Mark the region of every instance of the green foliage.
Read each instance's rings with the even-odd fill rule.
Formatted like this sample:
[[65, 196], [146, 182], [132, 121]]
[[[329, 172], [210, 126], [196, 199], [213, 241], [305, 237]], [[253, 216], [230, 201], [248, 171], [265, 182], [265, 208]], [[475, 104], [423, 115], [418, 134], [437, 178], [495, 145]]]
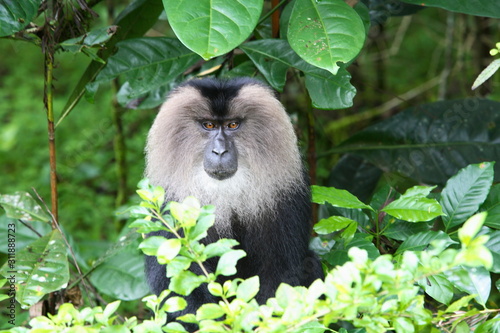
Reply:
[[336, 75], [339, 69], [337, 62], [347, 63], [356, 57], [363, 45], [365, 37], [365, 29], [361, 19], [354, 9], [341, 0], [327, 1], [295, 0], [290, 18], [287, 36], [291, 47], [305, 60], [309, 63], [332, 73]]
[[[347, 251], [349, 260], [327, 271], [325, 281], [317, 280], [308, 287], [295, 287], [281, 283], [274, 297], [260, 306], [254, 299], [259, 289], [259, 277], [219, 282], [218, 277], [234, 275], [238, 259], [245, 255], [242, 250], [233, 249], [237, 244], [235, 240], [222, 239], [206, 246], [199, 242], [214, 223], [214, 208], [210, 206], [201, 207], [196, 199], [189, 197], [181, 203], [168, 202], [169, 213], [163, 207], [163, 189], [141, 182], [138, 192], [142, 200], [139, 206], [130, 208], [137, 220], [130, 226], [140, 232], [162, 229], [171, 233], [172, 238], [155, 236], [145, 239], [140, 246], [144, 253], [156, 256], [167, 268], [167, 275], [171, 278], [169, 288], [159, 296], [147, 296], [143, 300], [154, 313], [153, 318], [139, 323], [135, 316], [120, 323], [114, 314], [120, 302], [110, 303], [104, 310], [100, 307], [77, 310], [70, 304], [64, 304], [56, 315], [34, 318], [29, 322], [33, 329], [14, 328], [11, 332], [38, 332], [40, 328], [60, 333], [69, 327], [86, 332], [106, 332], [110, 330], [124, 332], [186, 332], [179, 322], [170, 322], [162, 328], [170, 313], [184, 309], [187, 305], [186, 300], [178, 295], [188, 295], [202, 284], [206, 284], [209, 292], [221, 300], [217, 303], [204, 304], [194, 313], [185, 315], [177, 320], [199, 325], [201, 332], [323, 332], [331, 325], [346, 322], [369, 333], [393, 330], [399, 333], [446, 330], [456, 327], [486, 329], [497, 324], [497, 319], [486, 320], [490, 314], [498, 311], [485, 308], [489, 293], [491, 267], [494, 259], [485, 245], [490, 236], [480, 233], [484, 228], [487, 212], [471, 215], [453, 235], [432, 231], [418, 237], [409, 238], [401, 244], [402, 250], [393, 255], [386, 254], [373, 257], [364, 249], [350, 247]], [[434, 187], [417, 186], [408, 190], [402, 197], [426, 197]], [[322, 200], [339, 190], [315, 187], [316, 197], [326, 204], [334, 199]], [[425, 305], [424, 292], [442, 304], [437, 311], [432, 311]], [[398, 215], [413, 216], [414, 206], [401, 200]], [[215, 256], [220, 256], [215, 272], [206, 271], [204, 261]], [[364, 208], [372, 218], [393, 212], [370, 207]], [[462, 169], [461, 174], [473, 177], [482, 166], [477, 165]], [[340, 224], [334, 221], [335, 227], [328, 231], [326, 222], [318, 229], [325, 233], [338, 230]], [[203, 274], [199, 276], [188, 270], [191, 265], [199, 265]], [[338, 200], [336, 204], [344, 203], [347, 209], [357, 209], [350, 204], [354, 199], [348, 201]], [[472, 298], [484, 308], [476, 308], [471, 304]], [[448, 186], [452, 186], [460, 177], [453, 177]], [[472, 318], [481, 318], [481, 321], [468, 322]], [[347, 237], [340, 234], [339, 243]]]
[[50, 222], [51, 218], [38, 204], [31, 196], [29, 193], [16, 192], [15, 194], [11, 195], [7, 195], [5, 194], [0, 196], [0, 204], [5, 210], [6, 214], [9, 218], [18, 219], [22, 219], [25, 221], [35, 221]]
[[12, 261], [8, 260], [0, 270], [1, 275], [11, 278], [15, 281], [17, 288], [15, 295], [18, 302], [25, 308], [32, 306], [48, 293], [61, 289], [67, 285], [69, 278], [69, 271], [68, 262], [66, 256], [66, 248], [60, 230], [54, 230], [38, 240], [37, 240], [24, 249], [15, 254]]
[[[498, 160], [498, 149], [495, 143], [500, 137], [500, 127], [492, 125], [500, 122], [500, 103], [491, 100], [471, 98], [459, 100], [437, 102], [409, 108], [390, 118], [368, 127], [354, 135], [334, 149], [338, 152], [351, 152], [365, 159], [383, 170], [389, 170], [422, 183], [444, 185], [448, 179], [468, 164], [477, 163], [487, 160], [494, 161]], [[500, 180], [500, 164], [494, 165], [496, 181]], [[352, 178], [353, 170], [348, 170], [348, 174], [344, 176], [348, 179]]]
[[228, 2], [223, 0], [215, 1], [197, 1], [183, 0], [179, 1], [173, 0], [163, 0], [170, 25], [182, 43], [206, 60], [221, 55], [225, 54], [235, 48], [240, 44], [252, 33], [256, 26], [262, 10], [263, 0], [244, 0]]
[[[1, 238], [10, 239], [8, 225], [15, 229], [19, 271], [17, 301], [28, 307], [49, 292], [87, 278], [99, 292], [122, 300], [142, 298], [147, 289], [136, 235], [121, 233], [116, 244], [110, 245], [122, 225], [112, 221], [116, 177], [111, 166], [114, 162], [112, 122], [107, 115], [109, 92], [99, 96], [97, 88], [105, 89], [111, 80], [120, 85], [117, 100], [123, 106], [142, 109], [157, 107], [176, 83], [198, 76], [214, 75], [218, 77], [256, 76], [284, 94], [284, 100], [293, 95], [292, 112], [310, 105], [324, 109], [341, 109], [353, 106], [357, 86], [362, 93], [351, 117], [339, 112], [321, 127], [304, 129], [302, 117], [312, 119], [313, 113], [299, 112], [298, 132], [308, 133], [309, 147], [321, 147], [321, 158], [336, 153], [357, 153], [345, 156], [332, 172], [332, 180], [340, 179], [362, 192], [316, 187], [312, 195], [328, 211], [314, 229], [320, 235], [313, 243], [330, 271], [326, 280], [307, 288], [280, 287], [276, 297], [260, 307], [253, 299], [259, 288], [258, 277], [219, 284], [216, 277], [234, 274], [236, 261], [245, 254], [232, 248], [238, 244], [229, 238], [203, 247], [199, 242], [214, 223], [212, 208], [198, 206], [194, 200], [167, 205], [173, 216], [161, 211], [163, 192], [144, 185], [138, 194], [145, 202], [130, 211], [140, 217], [131, 225], [144, 233], [165, 229], [185, 232], [183, 238], [150, 238], [140, 244], [141, 250], [158, 258], [172, 279], [171, 292], [143, 299], [155, 318], [140, 323], [134, 318], [122, 323], [113, 316], [117, 303], [104, 310], [92, 307], [79, 310], [64, 304], [56, 316], [36, 318], [31, 325], [39, 331], [62, 331], [66, 325], [85, 331], [161, 331], [167, 314], [185, 308], [185, 300], [170, 293], [186, 294], [206, 282], [211, 293], [222, 298], [221, 304], [207, 304], [184, 320], [201, 324], [203, 330], [322, 332], [326, 325], [345, 321], [369, 331], [412, 332], [426, 330], [491, 332], [499, 329], [498, 319], [490, 319], [499, 309], [487, 309], [498, 302], [499, 282], [492, 291], [492, 273], [500, 273], [500, 203], [500, 164], [482, 163], [460, 170], [469, 164], [498, 160], [498, 103], [483, 99], [462, 99], [415, 106], [364, 130], [330, 151], [332, 142], [341, 142], [347, 135], [345, 128], [357, 121], [378, 118], [380, 111], [361, 113], [386, 101], [385, 94], [409, 101], [421, 78], [431, 78], [446, 59], [439, 53], [449, 46], [435, 32], [444, 31], [442, 11], [426, 9], [419, 30], [385, 24], [379, 38], [371, 37], [355, 66], [350, 66], [362, 49], [371, 22], [377, 27], [393, 16], [418, 13], [422, 1], [364, 0], [352, 8], [340, 0], [298, 0], [286, 2], [279, 19], [280, 39], [272, 32], [269, 17], [276, 8], [269, 8], [268, 1], [184, 1], [136, 0], [127, 5], [91, 1], [101, 20], [82, 2], [25, 0], [0, 2], [0, 35], [32, 44], [2, 47], [3, 57], [0, 115], [4, 122], [0, 136], [0, 154], [3, 175], [0, 202], [8, 217], [0, 216]], [[50, 215], [25, 192], [5, 194], [35, 186], [46, 199], [48, 167], [42, 138], [47, 130], [31, 110], [41, 110], [42, 100], [42, 54], [37, 48], [45, 42], [43, 50], [57, 49], [55, 92], [58, 130], [58, 177], [64, 211], [60, 213], [61, 230], [49, 231]], [[140, 175], [144, 134], [154, 114], [122, 112], [128, 138], [130, 190]], [[498, 17], [499, 5], [494, 1], [425, 1], [425, 5], [473, 15]], [[218, 269], [199, 277], [186, 270], [191, 264], [220, 256]], [[484, 82], [497, 71], [498, 61], [491, 62], [474, 86]], [[475, 67], [470, 60], [457, 75], [465, 82]], [[476, 57], [468, 44], [460, 49], [460, 61]], [[373, 195], [374, 184], [386, 181], [395, 188], [411, 188], [400, 195], [381, 183]], [[78, 114], [67, 117], [83, 96], [96, 105], [80, 104]], [[412, 186], [419, 183], [445, 186], [441, 194], [432, 187]], [[168, 331], [184, 331], [177, 322], [168, 324]], [[68, 272], [69, 262], [82, 268], [82, 273]], [[466, 31], [478, 31], [478, 27], [468, 18]], [[423, 309], [423, 293], [433, 299]], [[52, 5], [64, 4], [55, 18]], [[373, 51], [382, 44], [395, 44], [389, 49]], [[66, 247], [69, 243], [74, 254], [68, 261]], [[45, 236], [37, 238], [23, 223]], [[434, 62], [420, 55], [434, 53]], [[435, 94], [426, 94], [420, 99], [436, 99]], [[163, 224], [151, 223], [151, 217], [162, 220]], [[315, 128], [320, 140], [313, 142]], [[2, 275], [11, 276], [4, 265]], [[317, 173], [326, 179], [324, 168]], [[463, 18], [456, 15], [457, 27]], [[20, 327], [11, 331], [29, 331]]]
[[[108, 59], [107, 65], [97, 76], [93, 84], [110, 81], [122, 74], [133, 94], [130, 98], [136, 98], [173, 80], [184, 72], [189, 67], [199, 60], [199, 57], [182, 45], [178, 40], [170, 38], [138, 38], [136, 39], [128, 39], [117, 44], [118, 51]], [[142, 53], [136, 53], [139, 48]]]
[[[485, 163], [471, 165], [459, 171], [457, 175], [450, 178], [439, 195], [441, 199], [427, 198], [435, 187], [417, 186], [411, 188], [401, 195], [394, 193], [384, 197], [384, 202], [372, 201], [371, 206], [363, 209], [370, 222], [357, 224], [358, 231], [354, 237], [347, 233], [352, 216], [349, 211], [358, 208], [349, 203], [334, 199], [323, 200], [328, 196], [333, 198], [335, 193], [342, 193], [335, 189], [313, 187], [313, 198], [319, 203], [327, 203], [337, 207], [343, 207], [349, 210], [337, 210], [343, 214], [320, 221], [315, 228], [324, 244], [331, 244], [328, 252], [322, 255], [326, 262], [333, 267], [345, 264], [347, 257], [339, 255], [339, 251], [347, 252], [352, 250], [353, 242], [357, 247], [374, 245], [359, 237], [364, 234], [374, 239], [375, 248], [372, 248], [372, 258], [386, 257], [379, 253], [394, 253], [393, 261], [403, 266], [406, 256], [418, 254], [418, 265], [424, 265], [431, 273], [427, 276], [416, 280], [425, 293], [434, 299], [436, 308], [442, 308], [441, 304], [448, 305], [453, 301], [459, 302], [457, 290], [467, 293], [471, 296], [444, 311], [438, 311], [438, 316], [448, 317], [450, 313], [459, 311], [457, 307], [468, 307], [468, 311], [438, 328], [446, 329], [446, 325], [467, 325], [469, 319], [477, 315], [484, 320], [497, 310], [478, 310], [469, 303], [472, 298], [485, 308], [490, 295], [491, 279], [491, 272], [496, 272], [498, 232], [485, 226], [488, 213], [486, 209], [482, 209], [491, 187], [493, 178], [493, 163]], [[406, 230], [409, 222], [427, 225], [427, 230], [409, 234], [401, 239], [396, 232], [387, 230]], [[490, 207], [491, 203], [486, 203], [485, 207]], [[494, 186], [491, 192], [497, 192]], [[437, 254], [438, 260], [432, 254]]]
[[20, 1], [8, 1], [3, 1], [0, 5], [0, 11], [2, 14], [0, 17], [0, 37], [7, 36], [19, 31], [23, 29], [33, 20], [37, 13], [42, 0]]
[[477, 0], [473, 1], [465, 0], [457, 0], [453, 1], [441, 0], [426, 0], [424, 3], [420, 0], [401, 0], [404, 2], [419, 5], [431, 6], [446, 9], [451, 11], [481, 16], [500, 18], [500, 5], [497, 1], [483, 0]]

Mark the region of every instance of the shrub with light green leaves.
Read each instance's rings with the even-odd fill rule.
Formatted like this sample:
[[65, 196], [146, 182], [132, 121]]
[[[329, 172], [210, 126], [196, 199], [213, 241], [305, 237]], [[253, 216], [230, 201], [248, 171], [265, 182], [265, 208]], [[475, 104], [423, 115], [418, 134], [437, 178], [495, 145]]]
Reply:
[[[104, 310], [100, 307], [77, 310], [70, 303], [61, 306], [58, 314], [35, 318], [30, 321], [31, 328], [13, 328], [10, 332], [64, 332], [70, 327], [76, 332], [185, 332], [182, 322], [197, 324], [202, 332], [322, 332], [326, 330], [337, 332], [384, 332], [393, 330], [399, 333], [418, 332], [468, 332], [471, 327], [477, 332], [493, 332], [499, 328], [498, 319], [493, 316], [500, 310], [487, 308], [484, 287], [489, 287], [489, 271], [495, 271], [497, 255], [490, 242], [497, 236], [488, 229], [495, 223], [488, 217], [497, 215], [498, 205], [491, 197], [498, 195], [497, 185], [490, 191], [492, 179], [492, 162], [466, 167], [449, 181], [439, 199], [429, 197], [434, 187], [416, 186], [377, 208], [376, 200], [366, 205], [347, 192], [333, 188], [313, 187], [313, 201], [341, 208], [344, 215], [321, 220], [315, 227], [325, 247], [335, 243], [322, 256], [327, 266], [343, 257], [336, 254], [346, 252], [347, 260], [327, 271], [325, 281], [317, 280], [307, 288], [281, 284], [274, 297], [259, 306], [254, 297], [259, 289], [259, 277], [218, 282], [218, 276], [232, 276], [236, 271], [236, 262], [246, 254], [234, 248], [236, 241], [227, 238], [205, 246], [200, 242], [214, 223], [214, 206], [201, 207], [195, 198], [189, 197], [181, 203], [173, 202], [164, 204], [164, 190], [142, 181], [138, 192], [143, 202], [130, 209], [136, 220], [130, 225], [142, 234], [164, 229], [176, 236], [170, 239], [156, 236], [145, 239], [139, 246], [145, 254], [156, 256], [159, 262], [166, 265], [171, 284], [160, 296], [147, 296], [143, 300], [153, 313], [152, 318], [139, 323], [135, 317], [120, 322], [114, 314], [119, 303], [111, 303]], [[178, 318], [179, 322], [167, 322], [170, 313], [184, 309], [188, 303], [182, 296], [187, 295], [202, 284], [207, 284], [209, 292], [221, 300], [217, 303], [204, 304], [196, 312]], [[430, 230], [414, 234], [398, 244], [394, 254], [380, 254], [379, 250], [389, 249], [387, 231], [391, 227], [412, 224], [440, 225], [441, 231]], [[207, 271], [203, 263], [211, 257], [220, 257], [215, 272]], [[191, 264], [200, 265], [204, 274], [199, 276], [188, 270]], [[373, 247], [363, 246], [359, 239], [369, 240]], [[347, 218], [355, 213], [365, 217], [358, 220]], [[382, 223], [378, 228], [368, 228], [369, 223]], [[435, 300], [430, 304], [426, 294]], [[350, 324], [355, 330], [344, 329]]]

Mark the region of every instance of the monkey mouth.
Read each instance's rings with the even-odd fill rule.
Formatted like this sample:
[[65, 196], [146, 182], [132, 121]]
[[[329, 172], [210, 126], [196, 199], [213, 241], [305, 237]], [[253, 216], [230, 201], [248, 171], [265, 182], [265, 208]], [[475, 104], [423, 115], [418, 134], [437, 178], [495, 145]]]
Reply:
[[221, 181], [230, 178], [236, 173], [236, 169], [232, 170], [222, 169], [209, 169], [205, 168], [205, 172], [212, 178]]

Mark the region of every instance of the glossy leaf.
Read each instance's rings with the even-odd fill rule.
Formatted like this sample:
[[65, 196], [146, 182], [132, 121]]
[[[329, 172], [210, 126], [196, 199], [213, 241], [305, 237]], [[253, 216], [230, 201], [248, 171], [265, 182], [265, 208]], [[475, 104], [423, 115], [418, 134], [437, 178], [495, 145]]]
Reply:
[[409, 237], [401, 244], [395, 254], [399, 254], [405, 251], [421, 251], [425, 249], [429, 246], [432, 241], [438, 240], [445, 241], [445, 247], [452, 244], [457, 244], [447, 234], [442, 231], [428, 231], [422, 232], [416, 234]]
[[158, 249], [156, 254], [157, 256], [158, 262], [161, 264], [166, 264], [171, 262], [178, 254], [181, 249], [181, 240], [176, 238], [172, 238], [174, 239], [167, 239], [162, 242]]
[[185, 257], [179, 255], [173, 259], [167, 266], [166, 271], [166, 276], [168, 277], [172, 277], [177, 275], [186, 270], [190, 267], [191, 263], [191, 260]]
[[203, 283], [207, 281], [206, 277], [197, 275], [189, 271], [181, 271], [176, 275], [171, 278], [169, 288], [173, 291], [181, 295], [185, 296], [190, 294], [193, 290], [197, 288]]
[[424, 289], [427, 294], [439, 302], [444, 304], [449, 305], [453, 297], [454, 293], [454, 288], [452, 283], [442, 274], [439, 274], [430, 276], [425, 279], [419, 281], [420, 286]]
[[436, 7], [442, 8], [447, 10], [471, 15], [483, 16], [496, 18], [500, 18], [500, 2], [496, 1], [488, 0], [455, 0], [451, 1], [445, 0], [401, 0], [401, 1], [412, 4], [425, 6]]
[[477, 267], [468, 268], [467, 266], [453, 271], [445, 273], [450, 282], [452, 282], [455, 287], [462, 291], [466, 292], [470, 295], [477, 295], [475, 298], [478, 303], [484, 306], [488, 299], [491, 287], [491, 280], [490, 273], [485, 268]]
[[219, 318], [225, 314], [225, 312], [223, 308], [219, 305], [217, 304], [210, 303], [206, 304], [203, 304], [196, 312], [196, 316], [197, 320], [215, 319]]
[[411, 222], [415, 222], [428, 221], [443, 214], [442, 209], [438, 202], [434, 199], [424, 198], [426, 197], [409, 196], [407, 197], [403, 196], [398, 199], [390, 203], [381, 210], [399, 219]]
[[312, 201], [319, 204], [323, 204], [328, 203], [336, 207], [351, 208], [356, 208], [373, 210], [371, 207], [365, 204], [360, 201], [354, 196], [347, 191], [343, 190], [336, 189], [332, 187], [325, 187], [313, 185], [312, 188]]
[[484, 202], [488, 194], [493, 181], [494, 172], [493, 167], [494, 163], [480, 163], [482, 164], [471, 165], [463, 169], [456, 175], [449, 179], [442, 193], [440, 201], [446, 216], [443, 216], [443, 221], [446, 231], [462, 223], [478, 210], [479, 206]]
[[139, 247], [143, 252], [144, 254], [152, 256], [156, 255], [157, 252], [159, 247], [166, 239], [165, 237], [161, 236], [151, 236], [142, 241]]
[[237, 293], [237, 297], [245, 302], [248, 302], [256, 296], [259, 290], [260, 286], [260, 281], [258, 276], [254, 276], [245, 280], [239, 284], [236, 293]]
[[304, 64], [309, 67], [291, 48], [285, 40], [275, 39], [263, 39], [245, 43], [240, 46], [240, 49], [246, 53], [255, 65], [264, 76], [270, 85], [279, 92], [282, 92], [286, 81], [286, 74], [289, 68], [292, 67], [298, 68]]
[[173, 86], [178, 86], [180, 80], [174, 80], [165, 85], [152, 90], [145, 94], [140, 96], [135, 96], [135, 92], [131, 89], [128, 82], [123, 83], [118, 92], [116, 96], [118, 103], [125, 108], [130, 109], [152, 109], [156, 108], [164, 102], [168, 92], [172, 90]]
[[356, 93], [356, 89], [350, 82], [351, 77], [350, 73], [346, 70], [344, 65], [341, 65], [336, 75], [334, 75], [319, 68], [314, 68], [307, 72], [306, 73], [306, 87], [310, 95], [314, 107], [321, 109], [341, 109], [351, 107], [353, 104], [353, 100]]
[[384, 236], [397, 240], [404, 241], [408, 239], [409, 237], [418, 233], [428, 231], [430, 227], [427, 223], [416, 223], [401, 221], [397, 221], [387, 227], [383, 233]]
[[185, 46], [206, 60], [229, 52], [240, 44], [250, 36], [256, 26], [262, 10], [263, 0], [236, 0], [232, 1], [216, 0], [201, 0], [197, 1], [187, 0], [163, 0], [169, 23], [177, 36]]
[[340, 109], [352, 106], [356, 90], [350, 83], [351, 75], [342, 67], [336, 75], [333, 75], [329, 72], [310, 65], [300, 58], [285, 40], [273, 39], [265, 39], [245, 43], [240, 47], [250, 58], [272, 87], [279, 91], [282, 91], [285, 83], [287, 70], [291, 67], [295, 68], [303, 72], [306, 78], [306, 85], [314, 107], [325, 109]]
[[234, 250], [223, 254], [220, 258], [217, 265], [216, 271], [216, 275], [221, 275], [228, 276], [236, 274], [236, 265], [238, 260], [247, 255], [243, 250]]
[[[500, 103], [494, 101], [482, 99], [466, 99], [462, 100], [444, 101], [419, 106], [407, 109], [390, 118], [357, 133], [338, 147], [335, 151], [351, 152], [363, 157], [383, 170], [399, 173], [423, 183], [444, 185], [447, 180], [461, 169], [470, 164], [497, 160], [500, 155], [500, 145], [496, 144], [500, 139], [500, 126], [493, 125], [500, 123]], [[495, 167], [495, 180], [500, 181], [500, 162]]]
[[486, 211], [488, 214], [485, 221], [485, 225], [492, 228], [500, 229], [500, 183], [492, 186], [488, 195], [485, 201], [480, 208], [481, 211]]
[[471, 244], [483, 225], [486, 217], [486, 213], [482, 213], [476, 214], [469, 218], [462, 226], [458, 231], [458, 237], [461, 243], [466, 247]]
[[39, 7], [43, 0], [4, 0], [0, 2], [0, 37], [8, 36], [24, 29], [37, 15]]
[[218, 242], [208, 244], [205, 249], [204, 254], [209, 258], [217, 256], [221, 256], [231, 250], [231, 248], [239, 244], [238, 243], [237, 241], [233, 239], [221, 239], [217, 241]]
[[15, 219], [20, 219], [26, 222], [29, 221], [38, 221], [50, 223], [52, 217], [46, 212], [42, 208], [32, 197], [29, 193], [25, 192], [17, 192], [13, 194], [0, 195], [0, 204], [4, 209], [6, 213], [7, 217]]
[[122, 75], [124, 76], [135, 96], [139, 96], [164, 85], [181, 74], [189, 67], [199, 60], [198, 56], [184, 47], [178, 40], [170, 38], [157, 38], [145, 37], [134, 39], [126, 40], [117, 44], [118, 50], [114, 55], [110, 57], [106, 66], [96, 77], [96, 82], [105, 82]]
[[[163, 9], [161, 0], [136, 0], [124, 9], [112, 24], [119, 26], [117, 32], [110, 40], [102, 50], [97, 54], [100, 59], [106, 61], [110, 55], [114, 53], [116, 44], [121, 40], [140, 37], [146, 33], [156, 21]], [[76, 85], [61, 113], [61, 116], [57, 123], [57, 125], [71, 112], [86, 92], [90, 82], [93, 81], [105, 65], [97, 61], [92, 61], [83, 74]]]
[[493, 265], [491, 269], [489, 270], [495, 273], [500, 273], [500, 231], [496, 230], [498, 231], [493, 231], [486, 234], [489, 236], [489, 240], [485, 243], [485, 245], [490, 251], [493, 257]]
[[152, 232], [162, 230], [168, 230], [163, 224], [158, 222], [149, 220], [142, 219], [138, 219], [129, 224], [128, 228], [136, 228], [137, 232], [146, 234]]
[[413, 186], [405, 191], [405, 193], [401, 196], [406, 197], [423, 196], [425, 197], [429, 195], [433, 189], [434, 189], [438, 186]]
[[144, 256], [136, 252], [126, 251], [122, 251], [108, 260], [96, 268], [91, 274], [90, 279], [92, 283], [100, 292], [117, 299], [129, 301], [138, 299], [150, 293], [148, 284], [147, 286], [144, 270]]
[[399, 317], [394, 319], [393, 323], [396, 333], [413, 333], [414, 331], [414, 326], [412, 322], [409, 318]]
[[363, 45], [365, 37], [364, 25], [356, 11], [342, 0], [325, 0], [321, 1], [309, 0], [296, 0], [291, 15], [287, 35], [288, 40], [291, 46], [299, 56], [309, 63], [330, 72], [335, 75], [339, 69], [337, 62], [347, 63], [356, 57]]
[[328, 234], [345, 228], [352, 223], [356, 223], [354, 220], [340, 216], [332, 216], [325, 219], [320, 220], [314, 227], [314, 231], [319, 234]]
[[[5, 239], [4, 244], [11, 244], [15, 245], [15, 250], [18, 251], [24, 248], [33, 242], [39, 239], [38, 235], [32, 230], [34, 230], [40, 234], [44, 235], [52, 231], [50, 224], [46, 223], [34, 223], [31, 225], [31, 229], [27, 227], [17, 219], [12, 219], [8, 218], [4, 213], [0, 217], [0, 239]], [[0, 246], [0, 253], [8, 253], [11, 247], [7, 246]], [[13, 228], [15, 232], [15, 243], [8, 243], [8, 238], [14, 238], [12, 234]]]
[[14, 275], [17, 286], [16, 299], [24, 309], [36, 303], [45, 295], [49, 293], [60, 289], [66, 287], [69, 280], [69, 272], [68, 261], [66, 255], [66, 247], [59, 229], [53, 231], [34, 242], [24, 249], [16, 253], [16, 261], [12, 264], [8, 262], [0, 269], [0, 274], [8, 278]]

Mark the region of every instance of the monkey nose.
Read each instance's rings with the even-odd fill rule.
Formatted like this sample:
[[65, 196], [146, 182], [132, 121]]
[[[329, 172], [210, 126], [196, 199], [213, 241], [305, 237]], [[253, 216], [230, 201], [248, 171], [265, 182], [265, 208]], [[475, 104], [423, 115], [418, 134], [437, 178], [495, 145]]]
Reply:
[[212, 149], [212, 153], [214, 153], [214, 154], [222, 156], [223, 154], [227, 152], [227, 150], [226, 149], [221, 147], [217, 147]]

